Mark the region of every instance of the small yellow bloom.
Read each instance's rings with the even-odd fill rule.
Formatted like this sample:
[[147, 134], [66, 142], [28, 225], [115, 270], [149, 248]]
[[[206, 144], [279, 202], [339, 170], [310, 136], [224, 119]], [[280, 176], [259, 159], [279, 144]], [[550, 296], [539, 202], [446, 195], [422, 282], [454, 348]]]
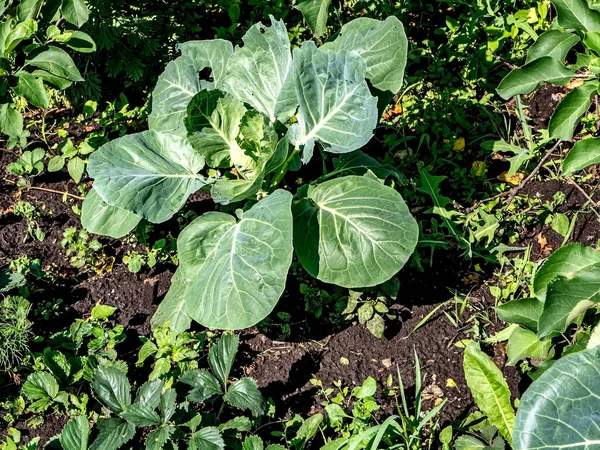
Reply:
[[517, 173], [511, 177], [508, 176], [508, 172], [504, 172], [497, 176], [498, 180], [509, 183], [516, 186], [517, 185], [524, 179], [524, 175], [521, 171]]
[[486, 167], [485, 162], [481, 161], [476, 161], [472, 163], [472, 168], [474, 169], [476, 177], [481, 177], [485, 175], [487, 171]]
[[460, 137], [455, 141], [453, 146], [453, 150], [458, 152], [463, 151], [466, 145], [466, 142], [464, 137]]

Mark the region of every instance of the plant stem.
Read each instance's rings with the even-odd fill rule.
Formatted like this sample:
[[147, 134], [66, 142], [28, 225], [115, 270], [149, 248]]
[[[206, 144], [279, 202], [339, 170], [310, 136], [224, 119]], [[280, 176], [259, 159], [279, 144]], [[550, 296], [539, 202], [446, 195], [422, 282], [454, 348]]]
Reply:
[[[85, 200], [85, 197], [76, 195], [65, 191], [60, 191], [47, 188], [32, 186], [25, 188], [25, 190], [35, 190], [47, 192], [61, 195], [65, 195], [72, 198], [80, 200]], [[10, 180], [6, 178], [3, 178], [3, 181], [7, 182], [14, 185], [18, 185], [18, 183], [14, 181]]]
[[567, 181], [581, 192], [584, 196], [590, 203], [592, 205], [596, 208], [598, 208], [598, 203], [593, 200], [585, 191], [582, 187], [571, 178], [567, 176]]
[[273, 180], [271, 184], [271, 189], [275, 188], [282, 180], [288, 171], [291, 163], [295, 156], [300, 153], [300, 149], [296, 146], [293, 151], [286, 160], [281, 168]]

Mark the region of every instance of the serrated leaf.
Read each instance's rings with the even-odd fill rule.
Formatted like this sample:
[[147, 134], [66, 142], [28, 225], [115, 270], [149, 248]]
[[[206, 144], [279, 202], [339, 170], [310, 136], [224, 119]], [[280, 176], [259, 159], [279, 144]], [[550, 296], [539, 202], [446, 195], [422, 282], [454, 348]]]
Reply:
[[293, 53], [294, 63], [293, 71], [286, 83], [290, 84], [290, 91], [296, 96], [295, 101], [299, 106], [296, 116], [298, 122], [289, 128], [288, 135], [291, 145], [303, 148], [303, 163], [309, 161], [314, 148], [315, 142], [319, 142], [326, 151], [334, 153], [347, 153], [363, 147], [371, 138], [378, 119], [377, 99], [371, 95], [365, 79], [366, 67], [364, 60], [357, 53], [341, 50], [336, 52], [318, 49], [312, 41], [307, 41], [299, 48], [295, 48]]
[[466, 381], [480, 410], [486, 415], [490, 423], [497, 427], [501, 435], [510, 443], [514, 425], [515, 417], [511, 402], [510, 391], [502, 373], [490, 358], [481, 351], [477, 343], [472, 343], [465, 349], [464, 358], [464, 368]]
[[331, 0], [302, 0], [294, 7], [299, 10], [308, 24], [312, 32], [314, 37], [319, 37], [323, 35], [325, 30], [328, 18], [328, 10]]
[[156, 409], [159, 405], [160, 400], [164, 386], [164, 382], [161, 380], [153, 380], [145, 383], [141, 386], [137, 392], [135, 403], [146, 406], [152, 410]]
[[171, 330], [176, 333], [180, 333], [190, 328], [191, 324], [191, 318], [188, 313], [185, 298], [186, 292], [189, 287], [190, 283], [186, 281], [181, 270], [177, 269], [171, 280], [171, 287], [155, 313], [151, 320], [153, 328], [161, 327], [167, 323]]
[[99, 419], [97, 423], [97, 427], [99, 430], [99, 434], [89, 448], [89, 450], [116, 450], [132, 439], [135, 433], [135, 426], [126, 422], [119, 418], [111, 418], [109, 419]]
[[263, 450], [264, 446], [263, 442], [261, 438], [257, 436], [248, 436], [244, 441], [242, 448], [242, 450]]
[[79, 28], [88, 21], [89, 17], [89, 11], [86, 5], [84, 0], [62, 0], [62, 13], [65, 19], [65, 20]]
[[514, 450], [546, 449], [551, 450], [567, 449], [582, 450], [595, 448], [600, 440], [597, 412], [600, 407], [600, 392], [597, 380], [600, 369], [600, 356], [597, 348], [569, 355], [561, 358], [538, 378], [523, 394], [517, 414], [513, 439]]
[[576, 34], [557, 30], [550, 30], [541, 34], [535, 42], [529, 49], [527, 55], [526, 64], [542, 57], [551, 57], [562, 63], [565, 61], [568, 51], [580, 41], [580, 38]]
[[221, 450], [225, 448], [225, 444], [218, 429], [214, 427], [206, 427], [192, 434], [188, 450]]
[[349, 176], [325, 182], [308, 190], [308, 197], [294, 203], [294, 237], [296, 252], [304, 268], [312, 275], [322, 281], [349, 288], [374, 286], [385, 282], [400, 270], [413, 252], [418, 238], [418, 227], [402, 198], [395, 190], [376, 181], [364, 177]]
[[366, 326], [370, 333], [374, 335], [377, 338], [381, 338], [385, 330], [385, 323], [383, 318], [380, 314], [375, 314], [371, 319], [367, 321]]
[[146, 446], [146, 450], [162, 450], [171, 437], [176, 431], [175, 427], [168, 425], [159, 428], [149, 433], [147, 437], [145, 442]]
[[231, 152], [239, 148], [236, 138], [240, 130], [241, 121], [247, 111], [242, 102], [230, 96], [225, 96], [222, 92], [215, 90], [202, 90], [192, 98], [188, 106], [185, 123], [189, 141], [199, 154], [205, 158], [207, 163], [211, 167], [231, 167]]
[[547, 56], [535, 60], [517, 69], [512, 70], [501, 82], [497, 88], [497, 93], [505, 100], [520, 94], [526, 94], [532, 92], [542, 82], [560, 86], [567, 84], [574, 75], [574, 72], [565, 67], [563, 63], [551, 57]]
[[92, 382], [92, 389], [98, 399], [107, 407], [112, 411], [116, 413], [121, 413], [127, 409], [131, 403], [130, 385], [126, 375], [117, 368], [100, 366], [95, 370]]
[[210, 69], [212, 81], [200, 80], [200, 89], [221, 89], [223, 80], [227, 69], [227, 63], [233, 52], [233, 45], [228, 41], [220, 39], [213, 39], [215, 40], [190, 41], [177, 45], [177, 49], [182, 52], [182, 56], [188, 57], [192, 60], [196, 73], [201, 72], [205, 69]]
[[227, 381], [237, 353], [239, 340], [237, 336], [229, 334], [231, 335], [223, 335], [218, 341], [218, 342], [209, 349], [209, 363], [211, 368], [222, 385], [226, 386]]
[[506, 347], [507, 360], [506, 364], [509, 366], [513, 366], [518, 362], [526, 358], [546, 358], [549, 350], [552, 345], [550, 340], [544, 341], [540, 341], [534, 332], [520, 328], [516, 328], [511, 334]]
[[223, 89], [239, 100], [250, 105], [256, 110], [267, 116], [273, 123], [279, 114], [277, 112], [282, 106], [280, 95], [285, 81], [292, 66], [292, 61], [289, 38], [284, 22], [275, 20], [271, 15], [271, 26], [267, 27], [260, 23], [253, 25], [246, 33], [243, 38], [244, 46], [236, 49], [234, 53], [227, 62], [227, 70], [223, 85]]
[[195, 151], [184, 138], [152, 131], [146, 131], [141, 133], [129, 135], [110, 142], [91, 154], [88, 165], [89, 176], [95, 179], [94, 188], [101, 198], [110, 205], [127, 209], [154, 223], [164, 222], [170, 218], [183, 206], [190, 195], [206, 184], [207, 180], [197, 173], [204, 167], [204, 160]]
[[112, 237], [117, 239], [126, 235], [137, 226], [142, 217], [122, 208], [111, 206], [104, 202], [94, 189], [92, 188], [82, 204], [81, 222], [83, 227], [88, 231], [92, 233]]
[[16, 110], [12, 104], [0, 104], [0, 132], [5, 134], [11, 137], [19, 137], [23, 131], [23, 118], [21, 114]]
[[35, 372], [27, 377], [27, 379], [23, 385], [21, 393], [31, 400], [50, 400], [55, 398], [59, 391], [59, 387], [57, 381], [51, 374], [44, 372]]
[[173, 389], [167, 389], [162, 395], [160, 400], [159, 407], [160, 412], [164, 423], [168, 422], [173, 416], [175, 412], [176, 408], [176, 391]]
[[594, 265], [600, 263], [600, 252], [590, 247], [585, 246], [579, 243], [572, 243], [562, 247], [553, 253], [536, 273], [534, 279], [534, 289], [536, 297], [543, 302], [546, 297], [546, 290], [549, 284], [554, 280], [560, 277], [569, 278], [573, 278], [578, 272]]
[[266, 403], [254, 380], [249, 378], [241, 378], [229, 386], [227, 393], [223, 396], [223, 400], [235, 407], [244, 410], [250, 410], [253, 416], [258, 416], [264, 413]]
[[564, 177], [569, 175], [593, 165], [600, 164], [600, 138], [590, 138], [577, 141], [563, 162], [562, 169]]
[[43, 360], [47, 367], [57, 379], [63, 382], [67, 381], [71, 372], [71, 366], [67, 360], [66, 356], [60, 351], [53, 350], [49, 347], [44, 349], [43, 356]]
[[582, 116], [589, 110], [592, 97], [598, 92], [599, 83], [595, 81], [591, 81], [572, 91], [563, 98], [557, 107], [552, 116], [549, 123], [549, 133], [552, 138], [568, 141], [573, 137], [576, 128]]
[[60, 435], [60, 442], [63, 450], [88, 450], [89, 426], [87, 419], [83, 416], [78, 416], [69, 420], [63, 429]]
[[222, 431], [230, 430], [243, 431], [250, 431], [252, 428], [252, 422], [249, 417], [243, 416], [238, 416], [224, 423], [219, 425], [219, 429]]
[[421, 179], [421, 186], [417, 190], [431, 196], [434, 206], [434, 207], [426, 212], [438, 215], [443, 218], [442, 219], [446, 227], [454, 236], [459, 237], [460, 233], [456, 224], [451, 217], [460, 214], [456, 211], [449, 210], [445, 207], [452, 204], [452, 200], [449, 198], [441, 194], [440, 185], [447, 177], [441, 176], [435, 176], [431, 174], [424, 168], [418, 168]]
[[138, 427], [148, 427], [161, 424], [161, 420], [158, 414], [149, 406], [142, 404], [132, 404], [125, 411], [121, 413], [121, 417], [125, 419], [128, 422]]
[[218, 380], [206, 370], [192, 369], [186, 372], [180, 377], [179, 381], [192, 387], [192, 388], [186, 397], [191, 401], [196, 402], [202, 402], [207, 400], [214, 396], [221, 395], [223, 392]]
[[360, 324], [365, 324], [373, 315], [373, 306], [369, 303], [365, 303], [359, 307], [358, 312], [357, 310], [358, 315], [358, 319]]
[[152, 93], [151, 112], [148, 118], [149, 129], [154, 131], [173, 134], [182, 137], [186, 136], [185, 120], [187, 116], [188, 105], [201, 88], [198, 73], [194, 66], [194, 62], [189, 56], [181, 56], [168, 64], [165, 70], [161, 75]]
[[185, 279], [192, 281], [184, 296], [190, 317], [209, 328], [227, 329], [241, 329], [254, 325], [270, 313], [282, 294], [292, 258], [292, 235], [291, 194], [285, 191], [277, 190], [244, 213], [243, 217], [238, 223], [233, 216], [222, 213], [208, 213], [195, 220], [180, 235], [178, 241], [180, 264]]
[[559, 278], [548, 285], [543, 311], [539, 320], [538, 337], [541, 339], [564, 332], [569, 324], [573, 322], [578, 316], [600, 301], [600, 263], [579, 271], [571, 278]]
[[552, 4], [556, 9], [558, 17], [557, 18], [558, 23], [562, 28], [571, 29], [578, 31], [600, 31], [600, 13], [589, 9], [585, 0], [552, 0]]
[[48, 96], [42, 80], [26, 72], [20, 72], [17, 74], [18, 78], [18, 83], [14, 90], [16, 94], [24, 97], [33, 105], [42, 108], [47, 109], [49, 104]]
[[381, 21], [369, 18], [357, 18], [342, 26], [339, 36], [335, 41], [323, 45], [323, 49], [338, 51], [343, 50], [351, 52], [356, 52], [366, 61], [366, 77], [377, 90], [388, 91], [395, 94], [402, 88], [405, 68], [407, 63], [408, 47], [408, 42], [403, 25], [396, 16], [388, 16], [385, 21]]
[[499, 318], [505, 322], [509, 323], [522, 325], [532, 331], [537, 332], [538, 328], [538, 321], [543, 309], [543, 302], [542, 302], [536, 298], [524, 298], [507, 302], [494, 308]]

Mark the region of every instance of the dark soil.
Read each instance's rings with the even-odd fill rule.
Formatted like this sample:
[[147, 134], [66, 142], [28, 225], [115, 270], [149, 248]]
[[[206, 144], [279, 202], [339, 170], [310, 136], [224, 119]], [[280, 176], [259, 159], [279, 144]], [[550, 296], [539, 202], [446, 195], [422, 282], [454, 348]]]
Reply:
[[557, 106], [560, 102], [566, 91], [564, 87], [548, 85], [537, 90], [528, 98], [524, 100], [525, 113], [531, 120], [533, 129], [535, 130], [547, 129], [549, 120]]

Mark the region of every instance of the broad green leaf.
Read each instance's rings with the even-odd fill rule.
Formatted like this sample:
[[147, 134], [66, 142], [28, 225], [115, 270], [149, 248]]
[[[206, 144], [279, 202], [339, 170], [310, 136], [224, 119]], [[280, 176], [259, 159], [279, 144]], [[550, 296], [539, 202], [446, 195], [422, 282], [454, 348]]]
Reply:
[[317, 413], [306, 419], [303, 423], [298, 430], [296, 434], [296, 438], [301, 439], [305, 442], [315, 436], [323, 419], [323, 414]]
[[359, 399], [363, 399], [367, 397], [371, 397], [375, 394], [377, 386], [375, 379], [369, 376], [365, 380], [361, 386], [354, 388], [353, 393], [354, 396]]
[[455, 441], [455, 450], [493, 450], [493, 447], [489, 446], [485, 443], [473, 436], [467, 435], [460, 435]]
[[19, 4], [17, 8], [17, 16], [19, 21], [21, 22], [29, 20], [35, 18], [40, 8], [40, 6], [43, 2], [43, 0], [22, 0]]
[[188, 106], [185, 124], [189, 141], [199, 154], [205, 158], [207, 163], [211, 167], [231, 167], [231, 151], [239, 148], [236, 138], [240, 131], [240, 126], [246, 110], [242, 102], [230, 96], [225, 96], [222, 92], [215, 90], [203, 90], [194, 96]]
[[218, 428], [222, 431], [230, 430], [243, 431], [250, 431], [252, 428], [252, 422], [249, 417], [243, 416], [237, 416], [224, 423], [221, 423]]
[[[386, 179], [391, 176], [399, 183], [403, 185], [406, 184], [406, 177], [395, 167], [389, 164], [382, 164], [374, 158], [366, 154], [360, 150], [340, 155], [340, 157], [333, 160], [333, 164], [335, 169], [334, 173], [339, 173], [345, 175], [363, 175], [369, 170], [382, 179]], [[328, 174], [331, 176], [333, 172]]]
[[47, 367], [58, 380], [65, 383], [68, 379], [71, 372], [71, 366], [68, 361], [64, 353], [56, 350], [52, 350], [52, 348], [48, 347], [44, 349], [43, 356], [43, 360]]
[[73, 31], [71, 37], [65, 44], [69, 47], [81, 53], [92, 53], [96, 51], [96, 44], [92, 38], [87, 34], [83, 32], [79, 31]]
[[267, 116], [273, 122], [276, 118], [276, 110], [280, 109], [280, 95], [285, 81], [292, 66], [292, 61], [289, 38], [284, 22], [275, 20], [271, 15], [271, 26], [267, 27], [260, 23], [253, 25], [246, 33], [243, 38], [244, 46], [236, 49], [234, 53], [227, 62], [227, 70], [223, 85], [223, 89], [241, 101], [250, 105], [256, 110]]
[[170, 437], [174, 434], [176, 430], [175, 427], [169, 425], [161, 427], [149, 433], [145, 441], [147, 450], [163, 450], [165, 444], [169, 441]]
[[552, 344], [550, 340], [544, 341], [540, 341], [534, 332], [519, 327], [513, 331], [508, 341], [506, 349], [507, 359], [507, 366], [513, 366], [518, 362], [526, 358], [546, 358]]
[[84, 0], [62, 0], [62, 13], [66, 21], [74, 25], [79, 28], [88, 21], [89, 17], [89, 11], [86, 5]]
[[540, 339], [564, 332], [569, 324], [573, 322], [578, 316], [600, 301], [600, 263], [588, 268], [578, 271], [573, 278], [560, 278], [550, 283], [547, 288], [546, 298], [543, 311], [540, 317], [538, 335]]
[[[84, 81], [80, 73], [72, 59], [65, 51], [57, 47], [49, 46], [46, 50], [36, 53], [36, 55], [30, 59], [26, 60], [26, 65], [36, 67], [46, 71], [55, 76], [72, 82]], [[35, 71], [32, 75], [36, 75]]]
[[[33, 71], [32, 70], [31, 74], [41, 79], [45, 82], [51, 84], [57, 88], [62, 90], [70, 87], [73, 83], [73, 81], [67, 79], [53, 74], [45, 70], [37, 69]], [[18, 71], [17, 75], [23, 72], [24, 71]]]
[[191, 327], [191, 318], [187, 311], [185, 300], [185, 294], [189, 285], [182, 273], [181, 269], [177, 269], [171, 280], [171, 287], [152, 318], [152, 324], [153, 328], [160, 327], [166, 324], [176, 333], [184, 332]]
[[527, 55], [526, 64], [542, 57], [551, 57], [562, 63], [564, 63], [569, 50], [580, 41], [580, 37], [573, 33], [566, 32], [555, 30], [549, 30], [540, 35], [533, 45], [529, 49]]
[[99, 419], [97, 423], [97, 427], [99, 430], [99, 434], [89, 448], [89, 450], [116, 450], [132, 439], [135, 434], [135, 426], [126, 422], [119, 418], [111, 418], [109, 419]]
[[510, 391], [502, 373], [490, 358], [480, 350], [478, 343], [472, 343], [465, 349], [464, 358], [464, 370], [467, 383], [479, 408], [487, 417], [490, 423], [497, 427], [500, 433], [510, 444], [515, 420], [514, 411], [511, 402]]
[[42, 80], [26, 72], [18, 72], [18, 83], [14, 90], [15, 94], [25, 97], [29, 102], [35, 106], [46, 109], [48, 108], [48, 96]]
[[134, 404], [129, 406], [126, 410], [121, 413], [121, 417], [125, 419], [128, 422], [138, 427], [148, 427], [158, 425], [162, 422], [158, 414], [149, 406], [141, 404]]
[[182, 137], [186, 136], [185, 120], [187, 116], [187, 108], [192, 99], [200, 90], [200, 81], [192, 59], [187, 56], [181, 56], [168, 64], [164, 72], [160, 76], [152, 93], [151, 112], [148, 118], [148, 125], [150, 130], [178, 135]]
[[296, 98], [299, 107], [296, 117], [298, 122], [289, 128], [288, 137], [291, 144], [297, 147], [303, 146], [305, 164], [311, 157], [315, 142], [320, 142], [327, 151], [334, 153], [347, 153], [363, 147], [371, 138], [378, 119], [377, 99], [371, 95], [365, 79], [365, 61], [356, 53], [343, 50], [334, 52], [318, 49], [312, 41], [307, 41], [299, 48], [294, 49], [294, 66], [288, 82], [295, 88]]
[[130, 385], [126, 375], [118, 369], [111, 367], [100, 366], [95, 370], [92, 382], [92, 389], [98, 399], [107, 407], [112, 411], [116, 413], [121, 413], [127, 409], [131, 404]]
[[375, 286], [388, 280], [400, 270], [414, 251], [418, 238], [418, 227], [399, 193], [375, 180], [357, 176], [348, 176], [309, 187], [308, 197], [294, 203], [294, 237], [296, 252], [304, 268], [319, 280], [349, 288]]
[[50, 400], [55, 398], [59, 391], [59, 387], [57, 381], [51, 374], [44, 372], [35, 372], [27, 377], [27, 379], [23, 385], [22, 390], [23, 395], [32, 400]]
[[176, 408], [176, 391], [173, 389], [167, 389], [161, 397], [159, 405], [159, 410], [164, 423], [170, 421], [175, 412]]
[[226, 386], [229, 375], [230, 372], [237, 353], [239, 340], [237, 336], [233, 335], [225, 335], [220, 338], [218, 342], [209, 349], [209, 363], [211, 368], [223, 386]]
[[180, 382], [193, 387], [186, 396], [190, 401], [197, 402], [202, 402], [207, 400], [214, 396], [221, 395], [223, 392], [218, 380], [206, 370], [192, 369], [184, 373], [179, 379]]
[[266, 403], [254, 380], [250, 378], [241, 378], [233, 383], [228, 389], [226, 394], [223, 396], [223, 400], [233, 406], [242, 410], [250, 410], [253, 416], [257, 417], [264, 413]]
[[543, 302], [546, 297], [546, 290], [550, 282], [560, 277], [569, 278], [573, 278], [578, 272], [594, 265], [600, 263], [600, 252], [590, 247], [577, 243], [572, 243], [562, 247], [550, 256], [536, 273], [534, 279], [534, 291], [537, 298]]
[[331, 0], [302, 0], [294, 7], [302, 13], [304, 18], [313, 32], [313, 37], [319, 37], [323, 35], [325, 30], [328, 18], [328, 10]]
[[590, 138], [577, 141], [563, 162], [563, 176], [569, 176], [576, 172], [593, 165], [600, 164], [600, 138]]
[[204, 167], [204, 160], [194, 150], [185, 139], [177, 136], [150, 131], [126, 136], [109, 142], [91, 155], [88, 164], [88, 173], [95, 181], [94, 188], [101, 198], [110, 205], [127, 209], [154, 223], [164, 222], [173, 216], [185, 203], [189, 196], [206, 184], [206, 180], [197, 173]]
[[563, 98], [554, 112], [550, 120], [549, 127], [550, 137], [566, 141], [572, 139], [577, 125], [582, 116], [589, 110], [592, 98], [598, 91], [599, 83], [595, 81], [584, 83], [581, 87], [572, 91]]
[[85, 170], [85, 162], [78, 156], [72, 158], [68, 161], [67, 170], [72, 179], [77, 183], [79, 183], [82, 177]]
[[589, 9], [585, 0], [552, 0], [552, 4], [556, 8], [558, 25], [566, 29], [573, 29], [577, 31], [600, 31], [600, 13]]
[[5, 49], [5, 54], [9, 54], [23, 41], [30, 38], [32, 36], [37, 32], [38, 28], [37, 22], [33, 19], [28, 19], [28, 20], [17, 23], [8, 34], [5, 39], [4, 45]]
[[0, 104], [0, 132], [5, 134], [11, 137], [16, 137], [20, 136], [23, 131], [23, 118], [21, 114], [16, 110], [12, 104]]
[[207, 213], [192, 222], [179, 236], [178, 245], [181, 268], [186, 279], [192, 281], [185, 295], [188, 312], [194, 320], [209, 328], [228, 329], [241, 329], [254, 325], [270, 313], [282, 294], [292, 258], [292, 236], [291, 193], [279, 190], [259, 202], [246, 212], [238, 223], [233, 216], [221, 213]]
[[598, 411], [600, 411], [600, 385], [597, 380], [600, 369], [600, 356], [598, 348], [569, 355], [561, 358], [538, 378], [523, 394], [517, 414], [513, 439], [514, 450], [530, 450], [534, 449], [555, 450], [567, 449], [578, 450], [591, 450], [600, 446], [600, 435]]
[[14, 20], [8, 19], [0, 22], [0, 57], [4, 57], [5, 52], [6, 48], [6, 39], [8, 35], [11, 31], [14, 24]]
[[507, 302], [494, 308], [499, 318], [505, 322], [509, 323], [522, 325], [532, 331], [537, 332], [538, 328], [538, 321], [543, 309], [543, 302], [536, 298], [524, 298]]
[[223, 81], [227, 68], [227, 63], [233, 52], [233, 45], [229, 41], [218, 39], [212, 40], [190, 41], [177, 45], [177, 49], [185, 56], [189, 57], [193, 62], [196, 72], [200, 72], [207, 68], [211, 70], [210, 78], [214, 81], [200, 80], [200, 89], [212, 89], [214, 88], [221, 89]]
[[262, 176], [253, 181], [243, 180], [237, 180], [223, 179], [217, 180], [211, 189], [211, 196], [214, 202], [224, 205], [241, 201], [255, 196], [259, 191], [262, 186], [263, 179]]
[[113, 237], [117, 239], [126, 235], [136, 227], [140, 221], [141, 217], [125, 209], [108, 205], [97, 193], [93, 187], [86, 197], [82, 204], [81, 222], [83, 227], [88, 231], [95, 234]]
[[191, 441], [190, 439], [188, 450], [222, 450], [226, 447], [218, 429], [214, 427], [206, 427], [192, 434]]
[[388, 91], [395, 94], [402, 88], [405, 68], [407, 63], [408, 47], [408, 42], [403, 25], [397, 17], [389, 16], [385, 21], [381, 21], [369, 18], [357, 18], [343, 26], [337, 39], [331, 43], [327, 43], [321, 48], [335, 51], [344, 50], [351, 52], [356, 52], [366, 61], [366, 76], [374, 87], [381, 91]]
[[135, 404], [143, 405], [153, 410], [157, 408], [159, 404], [163, 388], [164, 388], [164, 382], [161, 380], [153, 380], [145, 383], [141, 386], [137, 392]]
[[540, 83], [544, 82], [561, 86], [567, 84], [574, 75], [574, 72], [565, 67], [563, 63], [551, 57], [547, 56], [533, 61], [520, 68], [512, 70], [501, 82], [497, 89], [497, 93], [506, 100], [516, 95], [529, 93], [536, 89]]
[[263, 450], [264, 446], [263, 442], [261, 438], [257, 436], [248, 436], [244, 441], [242, 448], [242, 450]]
[[83, 416], [78, 416], [69, 420], [63, 429], [60, 435], [60, 442], [63, 450], [88, 450], [89, 426], [87, 419]]
[[593, 10], [598, 11], [600, 11], [600, 2], [597, 1], [599, 0], [587, 0], [588, 7]]

